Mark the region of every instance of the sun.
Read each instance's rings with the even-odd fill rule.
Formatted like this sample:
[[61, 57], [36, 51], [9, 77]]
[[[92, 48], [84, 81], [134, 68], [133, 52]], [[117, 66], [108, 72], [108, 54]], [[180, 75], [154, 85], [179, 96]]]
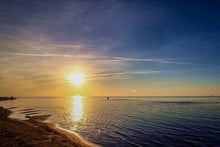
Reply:
[[84, 83], [85, 79], [83, 74], [81, 73], [74, 73], [70, 75], [70, 81], [76, 86], [80, 86]]

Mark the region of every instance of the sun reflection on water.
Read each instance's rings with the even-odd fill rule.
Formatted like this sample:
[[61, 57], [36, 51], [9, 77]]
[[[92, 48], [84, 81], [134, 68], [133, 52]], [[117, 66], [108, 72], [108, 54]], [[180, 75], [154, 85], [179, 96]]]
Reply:
[[73, 96], [73, 111], [72, 109], [73, 119], [72, 117], [73, 120], [78, 122], [79, 121], [82, 119], [83, 113], [83, 105], [82, 101], [83, 97], [81, 96]]

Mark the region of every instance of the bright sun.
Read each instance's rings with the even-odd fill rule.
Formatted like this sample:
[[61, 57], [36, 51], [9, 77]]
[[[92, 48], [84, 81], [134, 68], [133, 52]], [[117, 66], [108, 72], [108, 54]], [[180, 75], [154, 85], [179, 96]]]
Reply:
[[79, 86], [83, 84], [85, 80], [84, 77], [85, 76], [81, 73], [75, 73], [70, 75], [70, 80], [75, 86]]

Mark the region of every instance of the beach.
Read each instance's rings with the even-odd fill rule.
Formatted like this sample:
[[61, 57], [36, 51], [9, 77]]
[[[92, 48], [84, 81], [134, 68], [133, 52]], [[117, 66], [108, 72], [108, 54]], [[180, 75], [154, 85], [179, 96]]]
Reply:
[[31, 119], [22, 121], [17, 119], [8, 118], [8, 117], [11, 113], [11, 111], [2, 107], [0, 107], [0, 138], [1, 146], [14, 146], [12, 147], [21, 146], [38, 146], [45, 147], [50, 146], [57, 147], [64, 146], [68, 147], [69, 146], [84, 147], [88, 146], [89, 147], [96, 146], [84, 140], [81, 137], [74, 133], [65, 130], [58, 127], [54, 124], [50, 123], [45, 123], [41, 121], [45, 119], [49, 116], [40, 116], [32, 118]]

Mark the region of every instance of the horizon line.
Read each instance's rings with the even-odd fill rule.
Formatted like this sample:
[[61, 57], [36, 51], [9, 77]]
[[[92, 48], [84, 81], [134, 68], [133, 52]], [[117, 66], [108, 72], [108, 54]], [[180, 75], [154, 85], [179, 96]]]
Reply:
[[[133, 96], [129, 95], [117, 95], [119, 96], [115, 95], [106, 95], [102, 96], [104, 95], [100, 96], [102, 95], [98, 96], [85, 96], [77, 94], [76, 95], [66, 96], [13, 96], [14, 97], [18, 98], [27, 97], [71, 97], [76, 96], [91, 97], [108, 97], [106, 96], [111, 97], [220, 97], [220, 95], [138, 95], [134, 96], [133, 94]], [[5, 97], [7, 96], [0, 96], [1, 97]], [[7, 97], [9, 97], [12, 95], [8, 96]]]

